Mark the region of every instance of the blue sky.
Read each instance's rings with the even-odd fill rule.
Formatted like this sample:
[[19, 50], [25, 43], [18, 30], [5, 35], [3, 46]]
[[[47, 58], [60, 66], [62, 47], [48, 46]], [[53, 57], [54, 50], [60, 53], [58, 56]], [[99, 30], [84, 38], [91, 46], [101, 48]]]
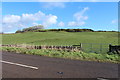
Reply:
[[56, 29], [61, 28], [68, 29], [66, 28], [73, 29], [80, 29], [87, 28], [95, 30], [116, 30], [117, 32], [118, 28], [118, 3], [116, 2], [3, 2], [2, 5], [2, 13], [3, 25], [2, 23], [3, 32], [15, 32], [16, 30], [21, 29], [32, 26], [42, 24], [40, 25], [44, 25], [46, 29]]

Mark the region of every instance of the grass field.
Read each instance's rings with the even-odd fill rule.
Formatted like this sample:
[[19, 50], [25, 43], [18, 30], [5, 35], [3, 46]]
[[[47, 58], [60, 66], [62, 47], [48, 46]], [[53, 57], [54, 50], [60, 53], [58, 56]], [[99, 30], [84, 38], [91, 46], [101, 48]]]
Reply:
[[[2, 44], [19, 44], [42, 45], [57, 45], [66, 46], [77, 45], [81, 43], [92, 43], [107, 44], [118, 45], [118, 33], [116, 32], [26, 32], [26, 33], [8, 34], [3, 34], [2, 37]], [[119, 59], [120, 56], [116, 54], [110, 54], [112, 55], [107, 54], [107, 50], [109, 49], [105, 49], [104, 54], [96, 54], [96, 52], [92, 52], [86, 53], [85, 51], [81, 52], [68, 52], [64, 51], [50, 50], [39, 50], [31, 49], [33, 50], [25, 49], [21, 48], [3, 47], [2, 50], [7, 51], [13, 51], [17, 53], [32, 54], [44, 56], [57, 57], [63, 58], [76, 59], [81, 60], [94, 61], [113, 62], [118, 63], [120, 62]], [[100, 51], [99, 50], [100, 45], [94, 45], [94, 48], [91, 50], [98, 48], [96, 51]], [[89, 50], [90, 45], [87, 45], [87, 47]], [[106, 45], [107, 47], [109, 46], [107, 45]]]
[[118, 33], [116, 32], [28, 32], [24, 33], [10, 34], [3, 34], [2, 37], [2, 44], [27, 44], [42, 45], [74, 45], [82, 43], [105, 43], [109, 44], [110, 43], [114, 45], [118, 44]]

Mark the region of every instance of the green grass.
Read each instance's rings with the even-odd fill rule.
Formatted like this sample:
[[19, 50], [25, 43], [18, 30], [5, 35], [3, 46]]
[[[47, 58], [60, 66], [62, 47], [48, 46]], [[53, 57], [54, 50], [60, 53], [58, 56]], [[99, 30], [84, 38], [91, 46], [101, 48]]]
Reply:
[[[118, 33], [116, 32], [67, 32], [62, 31], [58, 32], [28, 32], [24, 33], [10, 34], [3, 34], [2, 37], [2, 44], [21, 44], [38, 45], [53, 45], [64, 46], [62, 45], [66, 46], [77, 45], [81, 43], [98, 43], [98, 44], [92, 45], [93, 48], [91, 49], [91, 45], [89, 44], [83, 44], [82, 48], [86, 50], [83, 50], [88, 53], [91, 52], [97, 53], [106, 53], [108, 50], [108, 46], [111, 42], [112, 45], [118, 45]], [[106, 44], [102, 46], [102, 51], [100, 52], [100, 46], [99, 44], [104, 44], [104, 43]]]
[[[3, 34], [1, 39], [0, 40], [2, 39], [2, 44], [21, 44], [38, 45], [58, 45], [60, 46], [77, 45], [81, 43], [96, 43], [103, 44], [103, 43], [108, 44], [104, 46], [102, 47], [107, 48], [108, 48], [108, 45], [110, 43], [113, 45], [118, 45], [118, 33], [116, 32], [64, 32], [60, 31], [62, 32], [28, 32], [24, 33], [10, 34]], [[43, 50], [45, 49], [38, 50], [32, 49], [32, 50], [21, 48], [3, 47], [2, 50], [7, 51], [12, 51], [17, 53], [32, 54], [46, 56], [55, 57], [66, 58], [73, 59], [84, 60], [91, 61], [110, 62], [119, 63], [120, 61], [120, 56], [116, 54], [114, 54], [110, 55], [105, 52], [107, 52], [106, 50], [108, 49], [103, 49], [105, 53], [103, 54], [104, 53], [97, 54], [93, 52], [88, 53], [82, 52], [69, 52], [65, 51], [49, 50]], [[93, 45], [92, 48], [97, 50], [92, 50], [95, 51], [100, 51], [98, 49], [100, 49], [100, 45]], [[83, 47], [84, 49], [84, 46], [86, 50], [90, 48], [91, 46], [88, 44], [84, 44]], [[0, 35], [1, 37], [1, 33]]]
[[26, 32], [26, 33], [10, 34], [3, 34], [2, 37], [2, 43], [5, 44], [27, 44], [42, 45], [73, 45], [83, 43], [108, 43], [106, 44], [112, 43], [113, 45], [118, 44], [118, 33], [116, 32], [75, 32], [77, 33], [73, 32]]
[[55, 50], [51, 50], [41, 49], [37, 50], [33, 49], [29, 50], [31, 49], [20, 48], [10, 47], [1, 47], [3, 51], [13, 52], [25, 54], [30, 54], [34, 55], [47, 56], [52, 57], [65, 58], [78, 60], [91, 61], [105, 62], [120, 63], [120, 56], [116, 54], [109, 55], [107, 54], [101, 54], [91, 53], [87, 54], [89, 53], [79, 52], [70, 52], [64, 51], [60, 50], [62, 51]]

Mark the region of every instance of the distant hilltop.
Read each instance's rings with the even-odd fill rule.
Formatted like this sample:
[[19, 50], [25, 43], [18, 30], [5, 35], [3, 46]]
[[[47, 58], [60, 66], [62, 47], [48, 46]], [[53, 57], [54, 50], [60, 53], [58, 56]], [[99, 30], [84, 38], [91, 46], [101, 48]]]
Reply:
[[57, 32], [61, 31], [68, 32], [118, 32], [116, 31], [106, 31], [98, 30], [100, 31], [95, 31], [91, 29], [43, 29], [43, 26], [38, 26], [40, 27], [36, 26], [32, 26], [34, 27], [25, 28], [22, 30], [18, 30], [14, 33], [18, 33], [31, 32]]
[[61, 31], [68, 32], [119, 32], [117, 31], [106, 31], [98, 30], [100, 31], [95, 31], [91, 29], [39, 29], [37, 30], [18, 30], [14, 33], [18, 33], [31, 32], [57, 32]]
[[64, 31], [67, 32], [94, 32], [94, 30], [90, 29], [40, 29], [34, 30], [30, 30], [26, 29], [28, 30], [20, 30], [22, 31], [19, 30], [15, 32], [17, 33], [30, 32], [51, 32], [49, 31], [54, 32]]

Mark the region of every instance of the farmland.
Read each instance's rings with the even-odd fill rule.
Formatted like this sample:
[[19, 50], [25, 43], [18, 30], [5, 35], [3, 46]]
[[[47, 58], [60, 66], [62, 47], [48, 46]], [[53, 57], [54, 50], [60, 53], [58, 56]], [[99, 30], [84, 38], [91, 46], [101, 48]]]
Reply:
[[28, 32], [24, 33], [10, 34], [3, 34], [2, 37], [2, 44], [27, 44], [42, 45], [74, 45], [82, 43], [108, 43], [108, 44], [110, 43], [114, 45], [118, 44], [118, 33], [116, 32], [64, 32], [60, 31], [62, 32]]
[[[37, 45], [49, 45], [62, 46], [66, 46], [77, 45], [81, 43], [90, 43], [107, 44], [118, 45], [118, 33], [116, 32], [65, 32], [62, 31], [58, 32], [27, 32], [23, 33], [9, 34], [3, 34], [2, 37], [2, 44], [20, 44]], [[112, 62], [119, 63], [119, 55], [115, 54], [110, 55], [106, 52], [103, 54], [97, 54], [93, 52], [88, 53], [84, 52], [69, 52], [61, 50], [62, 51], [56, 50], [34, 50], [33, 48], [33, 50], [18, 48], [3, 47], [2, 50], [7, 51], [13, 52], [13, 51], [17, 53], [32, 54], [44, 56], [57, 57], [64, 58], [75, 59], [82, 60], [93, 61], [97, 61]], [[97, 45], [93, 47], [95, 48], [99, 48], [99, 45]]]

